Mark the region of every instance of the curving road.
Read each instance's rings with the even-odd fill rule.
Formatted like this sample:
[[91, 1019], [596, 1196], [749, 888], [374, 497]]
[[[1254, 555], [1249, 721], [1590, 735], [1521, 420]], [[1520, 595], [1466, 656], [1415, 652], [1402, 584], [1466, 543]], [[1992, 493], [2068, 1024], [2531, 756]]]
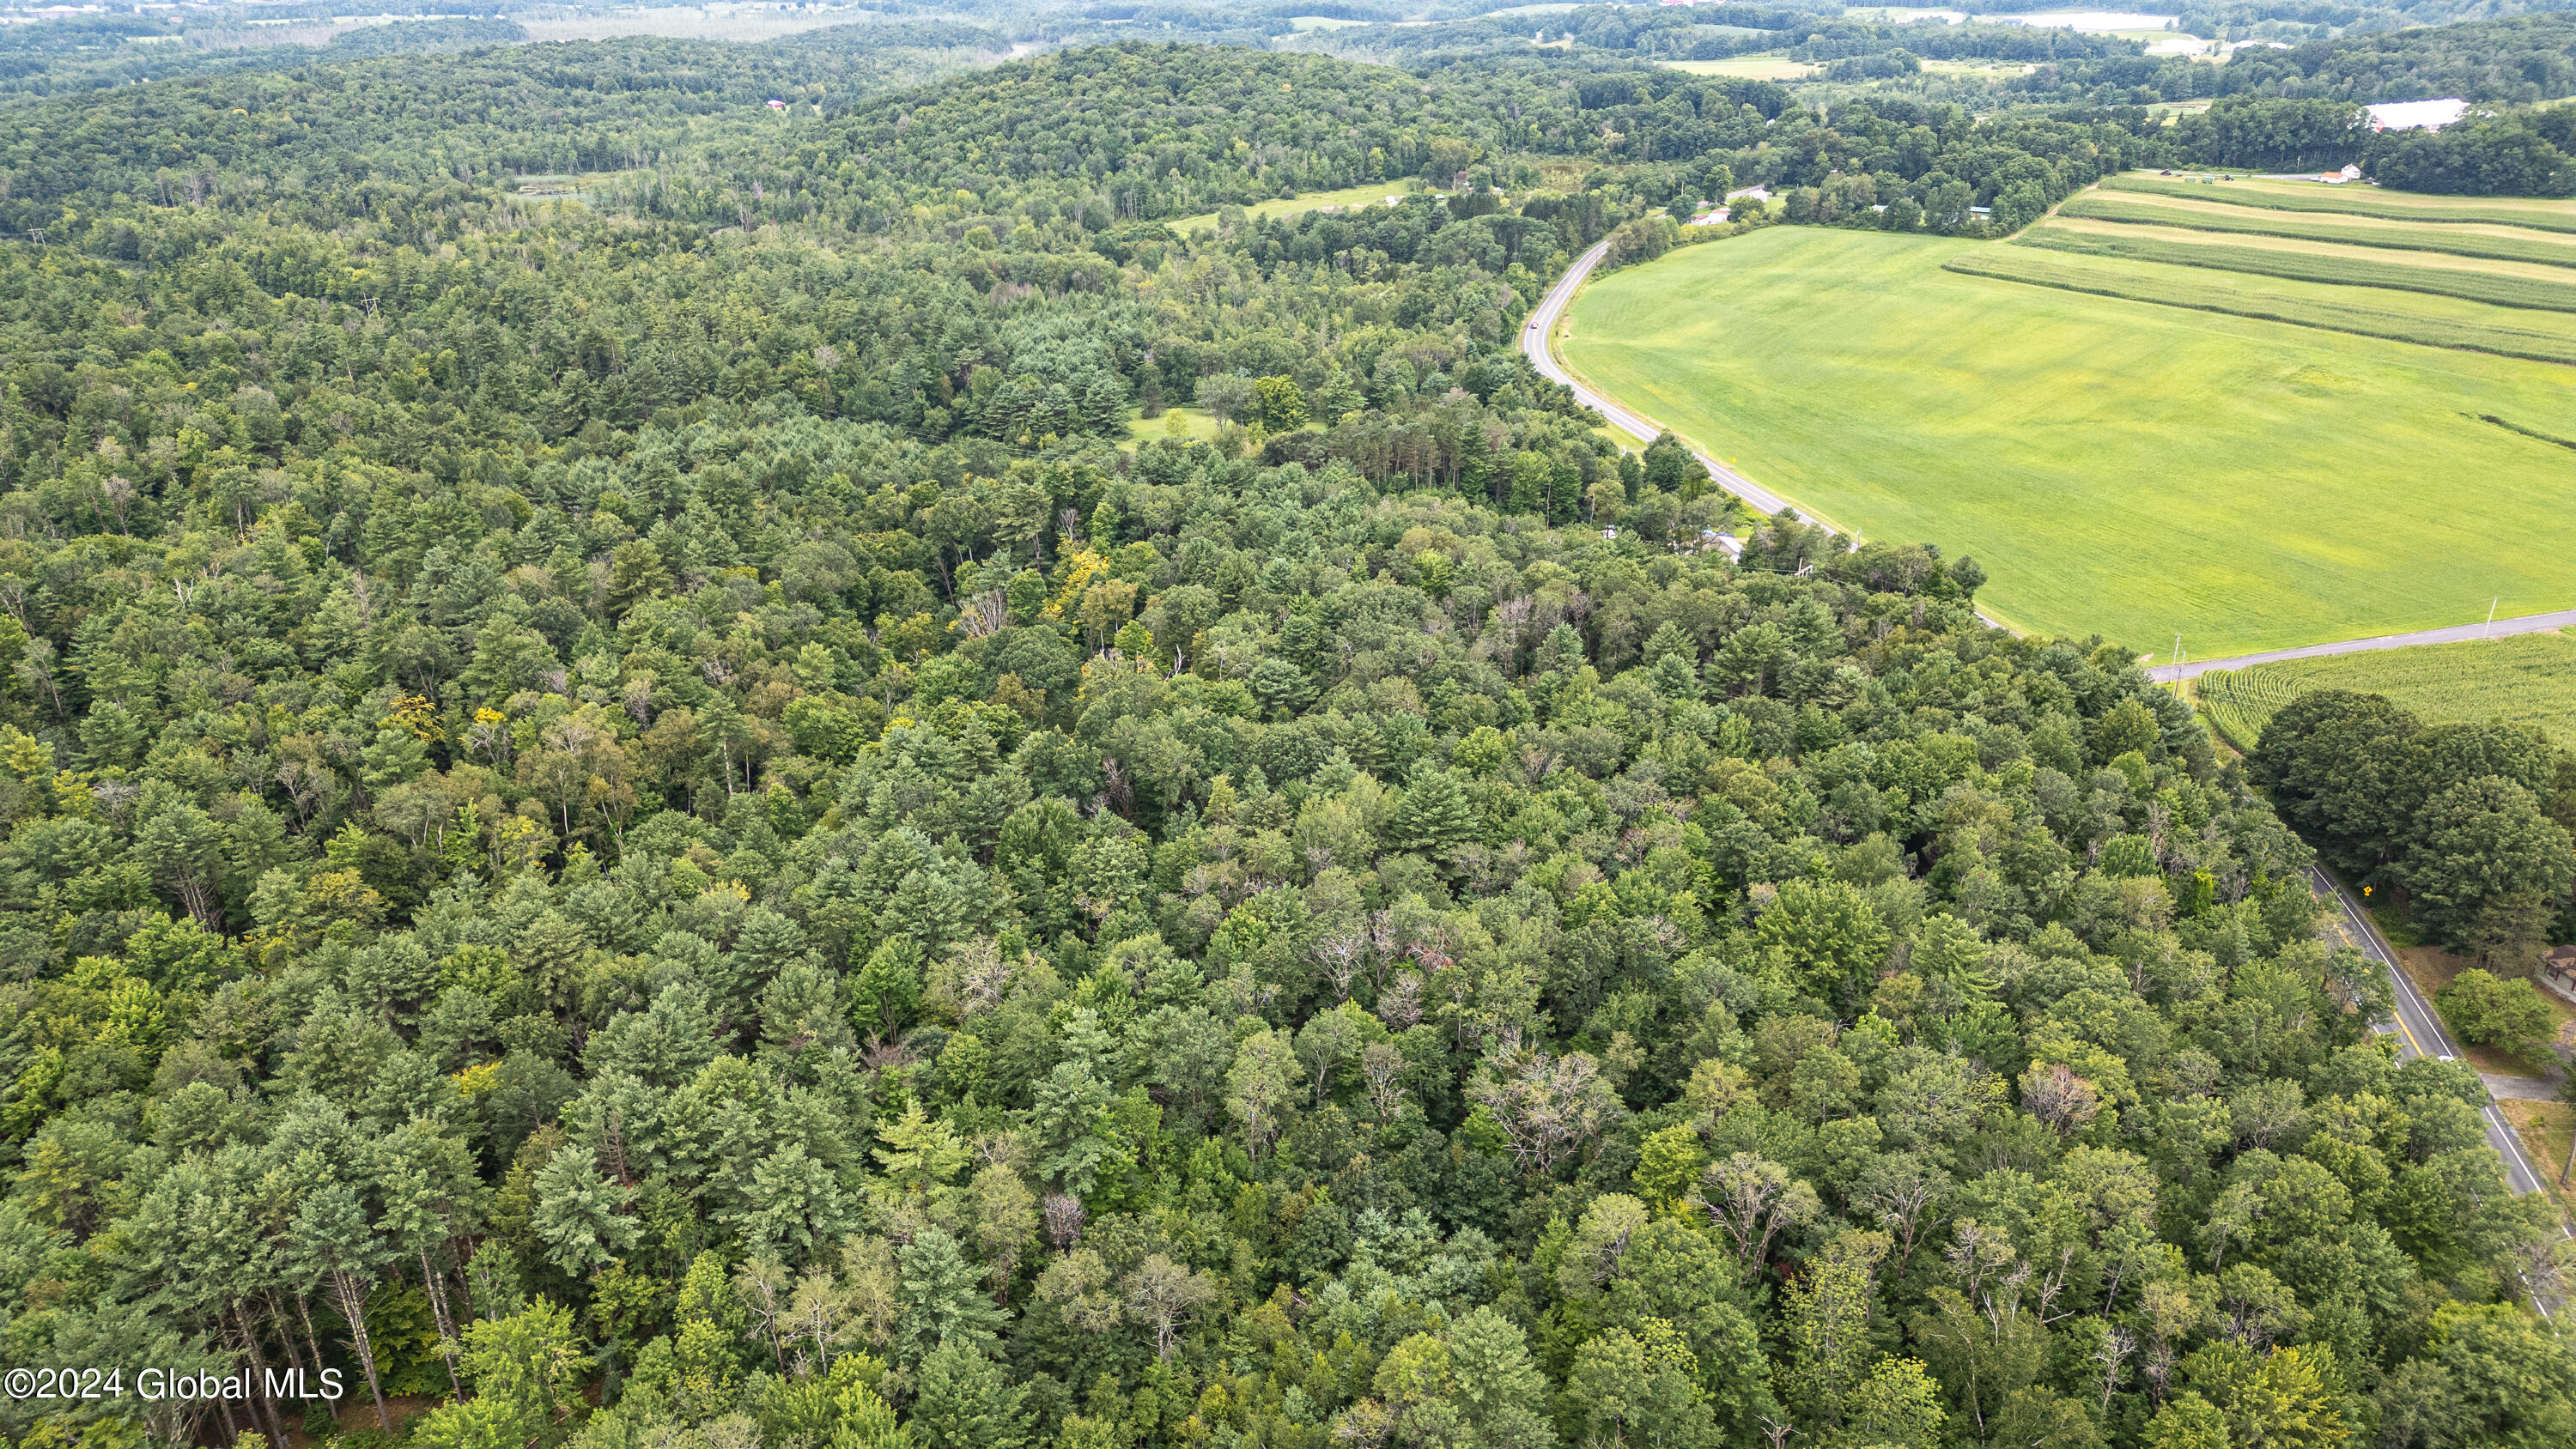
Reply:
[[[1553, 355], [1551, 341], [1563, 313], [1592, 270], [1607, 253], [1606, 240], [1585, 251], [1540, 300], [1520, 331], [1520, 348], [1541, 375], [1570, 389], [1579, 402], [1600, 412], [1612, 426], [1644, 443], [1650, 443], [1666, 429], [1602, 396], [1575, 377]], [[1856, 549], [1863, 536], [1788, 502], [1697, 448], [1691, 451], [1721, 486], [1761, 514], [1774, 515], [1785, 509], [1802, 521], [1839, 533]], [[1982, 607], [1975, 608], [1976, 617], [1993, 628], [2020, 632]], [[1730, 553], [1740, 553], [1740, 544], [1729, 543]]]
[[[2157, 682], [2174, 683], [2214, 670], [2231, 670], [2271, 662], [2555, 631], [2576, 626], [2576, 609], [2231, 657], [2155, 666], [2148, 673]], [[1569, 388], [1580, 402], [1600, 412], [1612, 426], [1645, 444], [1666, 430], [1589, 388], [1556, 359], [1551, 344], [1566, 307], [1607, 251], [1606, 241], [1587, 250], [1546, 293], [1524, 323], [1519, 346], [1540, 374]], [[1720, 484], [1762, 514], [1775, 514], [1785, 507], [1802, 520], [1842, 532], [1857, 545], [1862, 536], [1791, 504], [1705, 453], [1692, 451]], [[2011, 627], [1979, 608], [1979, 616], [1996, 627]]]
[[[1522, 328], [1520, 347], [1540, 374], [1569, 388], [1580, 402], [1602, 413], [1612, 426], [1647, 444], [1666, 430], [1593, 391], [1562, 366], [1552, 354], [1551, 340], [1562, 314], [1588, 275], [1607, 253], [1606, 240], [1587, 250], [1542, 298]], [[1858, 541], [1857, 536], [1790, 504], [1704, 452], [1692, 451], [1720, 485], [1766, 516], [1787, 508], [1801, 520], [1835, 529]]]

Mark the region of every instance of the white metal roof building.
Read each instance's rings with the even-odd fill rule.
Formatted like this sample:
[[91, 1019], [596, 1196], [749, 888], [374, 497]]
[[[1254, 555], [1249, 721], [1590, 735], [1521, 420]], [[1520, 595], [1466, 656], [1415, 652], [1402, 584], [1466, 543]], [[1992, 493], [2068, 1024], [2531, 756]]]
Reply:
[[2447, 99], [2375, 104], [2365, 107], [2371, 130], [2378, 131], [2444, 127], [2460, 119], [2469, 107], [2463, 99]]

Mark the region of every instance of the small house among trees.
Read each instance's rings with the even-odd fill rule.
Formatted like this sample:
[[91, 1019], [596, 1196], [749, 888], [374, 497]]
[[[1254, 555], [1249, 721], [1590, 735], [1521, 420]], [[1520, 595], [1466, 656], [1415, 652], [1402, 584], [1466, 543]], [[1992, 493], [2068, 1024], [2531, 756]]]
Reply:
[[2537, 963], [2535, 978], [2541, 985], [2572, 1001], [2576, 1001], [2576, 945], [2560, 945], [2542, 954]]

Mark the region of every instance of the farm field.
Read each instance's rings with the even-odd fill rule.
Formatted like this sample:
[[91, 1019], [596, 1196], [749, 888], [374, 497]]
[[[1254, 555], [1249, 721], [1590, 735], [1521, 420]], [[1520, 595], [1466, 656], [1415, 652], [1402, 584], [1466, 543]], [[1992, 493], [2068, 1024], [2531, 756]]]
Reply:
[[2270, 237], [2232, 237], [2177, 228], [2136, 226], [2057, 217], [2030, 229], [2017, 244], [2045, 249], [2375, 289], [2420, 292], [2486, 302], [2508, 308], [2576, 312], [2576, 272], [2534, 264]]
[[[2562, 414], [2569, 373], [2547, 363], [2393, 341], [1986, 275], [1969, 268], [2042, 266], [2138, 289], [2252, 285], [2258, 297], [2312, 308], [2333, 297], [2355, 318], [2375, 307], [2398, 324], [2484, 335], [2520, 322], [2551, 355], [2576, 356], [2569, 318], [2445, 298], [2056, 254], [2015, 246], [1778, 226], [1607, 275], [1576, 300], [1563, 355], [1595, 385], [1789, 497], [1872, 537], [1935, 539], [1979, 559], [1992, 579], [1980, 602], [2022, 628], [2115, 638], [2163, 655], [2177, 630], [2194, 658], [2467, 622], [2502, 592], [2501, 616], [2576, 605], [2576, 584], [2563, 565], [2576, 531], [2563, 499], [2567, 450], [2532, 436]], [[2476, 508], [2442, 506], [2466, 490]]]
[[1944, 263], [1945, 270], [2079, 292], [2393, 340], [2542, 361], [2576, 364], [2576, 315], [2542, 310], [2521, 310], [2422, 292], [2355, 287], [2018, 246], [1987, 246], [1961, 252]]
[[2546, 232], [2497, 224], [2462, 224], [2404, 221], [2356, 215], [2305, 216], [2295, 213], [2232, 206], [2158, 194], [2107, 193], [2096, 190], [2073, 198], [2059, 208], [2060, 218], [2190, 229], [2214, 233], [2328, 242], [2398, 250], [2432, 252], [2576, 268], [2576, 234]]
[[2565, 747], [2576, 748], [2576, 635], [2561, 632], [2279, 662], [2201, 676], [2195, 683], [2202, 707], [2233, 745], [2250, 751], [2272, 714], [2300, 693], [2323, 688], [2382, 694], [2429, 722], [2472, 722], [2498, 720], [2536, 725]]
[[2244, 178], [2198, 181], [2151, 174], [2130, 173], [2105, 179], [2099, 186], [2106, 191], [2169, 195], [2250, 208], [2421, 221], [2496, 223], [2559, 232], [2576, 231], [2576, 202], [2492, 197], [2472, 198], [2386, 191], [2374, 187]]
[[[2131, 173], [2078, 194], [2006, 247], [1986, 250], [1953, 266], [1993, 276], [2375, 336], [2540, 360], [2572, 361], [2560, 340], [2567, 330], [2546, 314], [2576, 312], [2576, 229], [2576, 204], [2537, 200], [2443, 198], [2296, 182], [2203, 182]], [[2083, 267], [2141, 263], [2119, 275], [2048, 267], [2029, 256], [2034, 250], [2085, 259]], [[2319, 284], [2288, 306], [2226, 300], [2250, 288], [2269, 295], [2283, 285]]]

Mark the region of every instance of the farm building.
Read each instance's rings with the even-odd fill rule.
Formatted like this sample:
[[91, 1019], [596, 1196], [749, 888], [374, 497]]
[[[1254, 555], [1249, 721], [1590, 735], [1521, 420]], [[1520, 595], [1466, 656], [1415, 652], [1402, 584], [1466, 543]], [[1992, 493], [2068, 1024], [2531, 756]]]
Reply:
[[2437, 129], [2459, 120], [2467, 111], [2467, 102], [2456, 98], [2375, 104], [2365, 107], [2370, 129], [2375, 132], [2424, 128]]

